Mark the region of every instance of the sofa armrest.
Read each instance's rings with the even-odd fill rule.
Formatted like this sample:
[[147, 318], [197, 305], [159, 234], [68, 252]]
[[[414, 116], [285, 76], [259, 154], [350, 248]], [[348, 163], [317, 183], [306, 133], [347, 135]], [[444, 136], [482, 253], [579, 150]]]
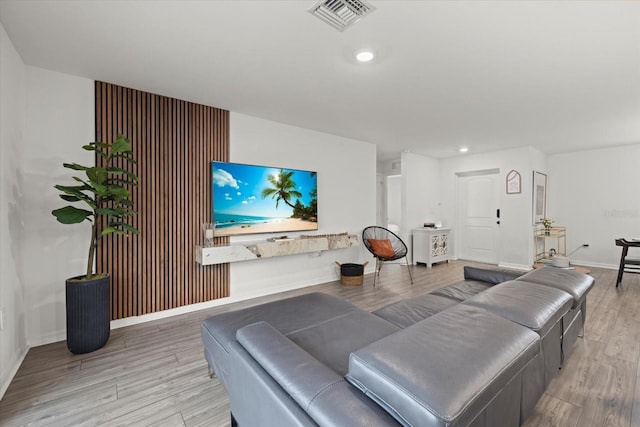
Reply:
[[258, 322], [238, 330], [236, 336], [238, 342], [255, 360], [314, 421], [323, 426], [365, 425], [370, 426], [397, 426], [397, 422], [382, 409], [349, 384], [339, 375], [327, 367], [267, 323]]

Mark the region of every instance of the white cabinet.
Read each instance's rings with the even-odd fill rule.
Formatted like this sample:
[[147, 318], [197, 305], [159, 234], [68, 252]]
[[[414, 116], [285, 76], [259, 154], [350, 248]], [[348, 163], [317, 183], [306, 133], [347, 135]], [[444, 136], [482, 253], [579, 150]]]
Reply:
[[425, 264], [429, 268], [435, 263], [444, 261], [448, 261], [451, 257], [450, 234], [451, 228], [425, 228], [412, 229], [413, 235], [413, 261], [417, 264]]

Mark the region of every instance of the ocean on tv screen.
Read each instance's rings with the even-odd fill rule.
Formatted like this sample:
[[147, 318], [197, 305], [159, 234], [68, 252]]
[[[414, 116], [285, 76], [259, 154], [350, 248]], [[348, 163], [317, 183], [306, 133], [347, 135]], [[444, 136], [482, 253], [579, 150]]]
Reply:
[[317, 211], [317, 173], [308, 171], [222, 162], [212, 162], [212, 209], [216, 235], [227, 235], [317, 230], [318, 226]]

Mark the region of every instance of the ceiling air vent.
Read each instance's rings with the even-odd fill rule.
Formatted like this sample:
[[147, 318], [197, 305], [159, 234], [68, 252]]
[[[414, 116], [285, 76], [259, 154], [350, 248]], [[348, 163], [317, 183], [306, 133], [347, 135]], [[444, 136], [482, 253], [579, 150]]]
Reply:
[[309, 12], [340, 31], [342, 31], [357, 22], [363, 17], [375, 10], [375, 7], [363, 0], [319, 0], [309, 11]]

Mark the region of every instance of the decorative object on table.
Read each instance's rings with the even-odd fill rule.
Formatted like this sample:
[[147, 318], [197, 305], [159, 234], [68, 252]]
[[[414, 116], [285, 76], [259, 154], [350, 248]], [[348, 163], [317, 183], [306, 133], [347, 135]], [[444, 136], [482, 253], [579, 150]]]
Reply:
[[213, 247], [214, 245], [214, 234], [215, 224], [211, 223], [205, 223], [202, 225], [203, 241], [203, 247]]
[[549, 235], [551, 231], [552, 225], [555, 221], [545, 217], [546, 218], [542, 218], [541, 221], [540, 221], [544, 228], [546, 236], [547, 235]]
[[355, 286], [356, 285], [363, 285], [364, 269], [368, 263], [367, 261], [363, 264], [351, 263], [347, 263], [341, 264], [336, 261], [336, 263], [340, 269], [340, 280], [343, 285]]
[[412, 285], [413, 283], [410, 266], [406, 257], [407, 253], [407, 246], [396, 234], [385, 228], [377, 226], [369, 226], [364, 229], [362, 235], [364, 244], [368, 251], [373, 255], [376, 260], [376, 267], [374, 277], [374, 287], [383, 262], [391, 261], [405, 258], [405, 260]]
[[568, 257], [559, 255], [553, 255], [552, 257], [552, 261], [551, 265], [555, 267], [562, 268], [569, 268], [570, 266], [570, 262]]
[[540, 224], [542, 219], [546, 217], [546, 204], [547, 182], [547, 175], [540, 172], [534, 171], [533, 174], [533, 204], [532, 202], [533, 210], [533, 225]]
[[75, 163], [63, 163], [64, 167], [84, 174], [84, 176], [74, 176], [77, 185], [54, 185], [60, 192], [60, 197], [67, 202], [84, 204], [84, 209], [69, 205], [51, 212], [61, 224], [76, 224], [87, 221], [92, 224], [86, 271], [84, 275], [67, 279], [66, 287], [67, 348], [73, 353], [78, 354], [91, 352], [104, 346], [108, 340], [110, 332], [109, 281], [109, 273], [95, 273], [94, 268], [94, 260], [97, 243], [103, 236], [113, 233], [124, 235], [131, 233], [137, 234], [138, 230], [127, 222], [127, 217], [134, 216], [133, 202], [130, 198], [130, 188], [137, 185], [138, 178], [130, 169], [136, 162], [133, 157], [130, 141], [120, 133], [113, 143], [92, 142], [82, 147], [85, 151], [92, 151], [104, 161], [103, 166], [86, 166]]
[[515, 170], [511, 170], [506, 177], [506, 194], [517, 194], [521, 193], [521, 175]]

